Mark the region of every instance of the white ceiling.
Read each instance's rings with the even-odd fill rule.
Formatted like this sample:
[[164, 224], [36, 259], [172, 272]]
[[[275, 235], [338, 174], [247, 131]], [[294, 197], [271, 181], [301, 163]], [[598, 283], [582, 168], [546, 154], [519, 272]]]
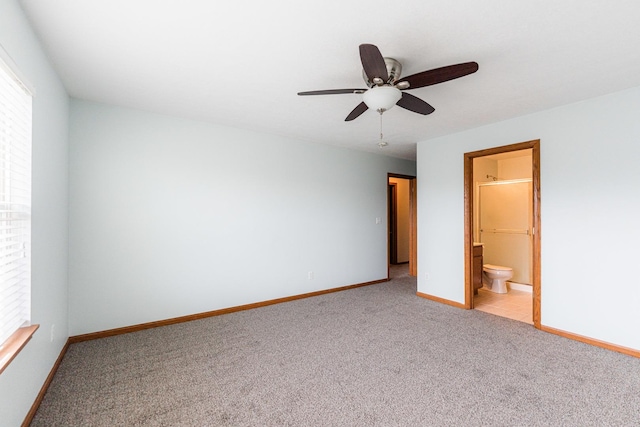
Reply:
[[[415, 160], [415, 142], [640, 85], [640, 3], [636, 0], [540, 0], [534, 1], [492, 0], [409, 0], [398, 2], [375, 0], [306, 1], [294, 0], [55, 0], [21, 0], [24, 9], [70, 95], [79, 98], [282, 135], [296, 139], [349, 147]], [[450, 82], [409, 91], [437, 108], [432, 115], [422, 116], [397, 107], [384, 114], [384, 135], [390, 146], [378, 149], [379, 115], [371, 109], [351, 123], [343, 120], [361, 100], [358, 94], [298, 97], [298, 91], [364, 87], [358, 50], [360, 43], [376, 44], [384, 56], [396, 58], [403, 64], [403, 75], [461, 62], [477, 61], [479, 72]]]

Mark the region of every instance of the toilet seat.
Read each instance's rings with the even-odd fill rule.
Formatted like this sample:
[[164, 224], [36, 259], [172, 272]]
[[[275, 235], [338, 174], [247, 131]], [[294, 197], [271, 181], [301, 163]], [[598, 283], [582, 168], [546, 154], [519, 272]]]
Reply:
[[483, 266], [483, 270], [494, 271], [512, 271], [513, 269], [509, 267], [501, 266], [497, 265], [485, 264]]

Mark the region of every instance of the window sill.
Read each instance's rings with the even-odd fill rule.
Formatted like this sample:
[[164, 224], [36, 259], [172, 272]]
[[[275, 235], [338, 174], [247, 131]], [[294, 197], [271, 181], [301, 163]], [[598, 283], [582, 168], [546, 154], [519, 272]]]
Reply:
[[0, 375], [4, 370], [24, 347], [38, 328], [40, 325], [34, 325], [23, 327], [17, 330], [0, 348]]

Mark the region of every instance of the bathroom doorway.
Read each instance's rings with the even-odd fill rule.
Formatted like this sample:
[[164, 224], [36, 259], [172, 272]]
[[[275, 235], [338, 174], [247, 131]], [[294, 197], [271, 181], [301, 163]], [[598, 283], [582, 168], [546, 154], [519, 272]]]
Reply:
[[412, 176], [388, 173], [388, 222], [387, 226], [388, 234], [388, 268], [392, 265], [409, 264], [409, 275], [417, 276], [417, 227], [416, 204], [416, 177]]
[[[498, 315], [533, 324], [536, 328], [540, 327], [540, 166], [539, 140], [527, 142], [464, 154], [465, 187], [465, 308], [475, 308]], [[482, 287], [482, 265], [508, 270], [507, 286], [502, 285], [489, 290], [490, 281]]]

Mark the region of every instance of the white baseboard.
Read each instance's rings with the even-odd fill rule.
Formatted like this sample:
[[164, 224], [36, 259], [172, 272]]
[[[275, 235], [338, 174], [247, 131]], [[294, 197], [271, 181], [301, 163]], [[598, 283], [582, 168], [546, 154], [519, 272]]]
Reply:
[[508, 281], [509, 289], [510, 289], [522, 291], [532, 293], [532, 286], [527, 284], [522, 284]]

